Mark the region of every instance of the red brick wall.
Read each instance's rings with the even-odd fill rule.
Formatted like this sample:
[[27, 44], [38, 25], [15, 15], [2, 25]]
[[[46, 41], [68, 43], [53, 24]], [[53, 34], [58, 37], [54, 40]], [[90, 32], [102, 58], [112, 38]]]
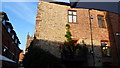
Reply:
[[[108, 18], [107, 19], [109, 23], [108, 22], [109, 29], [108, 29], [110, 37], [109, 37], [112, 50], [111, 51], [112, 56], [113, 60], [112, 61], [117, 64], [118, 64], [118, 63], [120, 60], [120, 38], [119, 40], [120, 36], [117, 36], [116, 33], [120, 33], [120, 29], [119, 31], [120, 27], [119, 28], [120, 24], [120, 19], [119, 15], [114, 13], [109, 12], [106, 14]], [[120, 64], [120, 63], [119, 62], [119, 64]]]
[[[78, 23], [77, 24], [71, 23], [69, 23], [71, 27], [70, 29], [73, 37], [76, 38], [80, 39], [84, 38], [91, 39], [90, 30], [90, 22], [88, 9], [78, 9], [77, 12], [77, 19]], [[93, 17], [93, 19], [91, 19], [92, 27], [93, 40], [101, 41], [102, 40], [108, 40], [109, 42], [109, 38], [108, 29], [107, 28], [100, 28], [98, 24], [98, 22], [97, 15], [101, 15], [105, 16], [105, 13], [101, 11], [94, 10], [90, 10], [90, 15], [94, 16]], [[107, 21], [106, 23], [106, 27], [107, 27]]]
[[[3, 52], [3, 48], [2, 51], [3, 53], [2, 54], [7, 57], [9, 57], [9, 59], [11, 59], [15, 61], [18, 61], [19, 57], [19, 54], [21, 50], [19, 48], [14, 42], [11, 37], [8, 33], [4, 26], [2, 26], [2, 44], [5, 46], [7, 46], [9, 51], [12, 52], [10, 53], [6, 53]], [[16, 54], [15, 55], [14, 57], [13, 55], [11, 53], [12, 53]], [[15, 57], [16, 57], [16, 58], [15, 59]]]
[[[106, 40], [110, 43], [108, 43], [111, 47], [111, 57], [107, 58], [102, 58], [102, 62], [112, 62], [113, 64], [117, 64], [118, 59], [120, 59], [120, 57], [118, 58], [117, 52], [118, 52], [120, 56], [120, 38], [117, 36], [115, 36], [115, 33], [118, 32], [120, 33], [120, 25], [119, 21], [120, 19], [118, 14], [112, 13], [104, 11], [92, 10], [90, 10], [90, 17], [92, 14], [93, 18], [94, 19], [91, 19], [92, 32], [92, 36], [94, 41], [93, 40], [93, 45], [100, 47], [98, 48], [100, 49], [96, 49], [96, 47], [93, 48], [96, 50], [100, 50], [101, 46], [101, 40]], [[76, 25], [75, 23], [69, 23], [71, 27], [70, 26], [70, 30], [72, 34], [72, 38], [81, 39], [91, 39], [90, 28], [89, 10], [87, 9], [77, 9], [77, 21]], [[106, 28], [101, 28], [99, 27], [98, 22], [97, 15], [101, 15], [105, 17], [105, 22]], [[111, 17], [108, 18], [107, 14], [109, 13], [109, 16]], [[96, 53], [95, 55], [97, 55]]]

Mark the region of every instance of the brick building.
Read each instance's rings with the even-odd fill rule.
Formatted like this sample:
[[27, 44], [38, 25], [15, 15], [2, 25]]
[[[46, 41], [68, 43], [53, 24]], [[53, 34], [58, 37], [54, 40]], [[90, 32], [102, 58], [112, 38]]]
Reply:
[[[41, 44], [41, 48], [42, 48], [49, 51], [54, 55], [58, 57], [60, 57], [59, 47], [59, 43], [64, 43], [65, 39], [66, 40], [65, 36], [66, 32], [66, 28], [65, 25], [68, 24], [70, 25], [70, 31], [72, 34], [72, 39], [78, 41], [76, 42], [82, 44], [82, 40], [86, 44], [90, 46], [86, 46], [89, 48], [88, 58], [88, 62], [89, 66], [102, 66], [105, 64], [110, 64], [114, 66], [118, 66], [120, 61], [120, 54], [119, 47], [120, 49], [119, 43], [120, 45], [120, 39], [119, 35], [120, 31], [120, 15], [118, 14], [106, 11], [95, 10], [93, 9], [75, 8], [70, 8], [69, 4], [63, 3], [57, 3], [43, 2], [39, 2], [38, 7], [38, 11], [36, 19], [35, 37], [40, 40], [39, 41], [39, 42], [35, 44]], [[93, 55], [94, 57], [94, 58], [92, 57]]]
[[23, 65], [23, 61], [25, 53], [26, 52], [22, 51], [21, 52], [19, 55], [19, 67], [22, 67]]
[[2, 33], [1, 31], [2, 37], [1, 39], [2, 41], [1, 45], [2, 49], [2, 53], [0, 55], [2, 59], [1, 58], [0, 60], [2, 60], [2, 67], [5, 68], [16, 68], [18, 66], [19, 54], [21, 51], [21, 49], [19, 47], [20, 42], [15, 31], [14, 30], [12, 24], [10, 23], [6, 13], [2, 12], [0, 12], [1, 19], [1, 23], [2, 27], [1, 26], [2, 29]]

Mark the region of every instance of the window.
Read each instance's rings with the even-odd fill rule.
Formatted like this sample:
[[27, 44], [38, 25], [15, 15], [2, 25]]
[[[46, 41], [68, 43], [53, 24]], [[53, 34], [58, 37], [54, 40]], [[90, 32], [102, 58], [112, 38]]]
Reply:
[[3, 18], [5, 16], [1, 14], [0, 13], [0, 18]]
[[9, 34], [11, 30], [9, 27], [8, 30]]
[[76, 11], [70, 11], [69, 9], [68, 14], [68, 19], [69, 23], [77, 23], [77, 15]]
[[17, 44], [17, 39], [15, 39], [15, 43]]
[[5, 48], [3, 49], [4, 53], [7, 49]]
[[12, 39], [14, 39], [14, 33], [12, 36]]
[[110, 56], [110, 45], [109, 47], [108, 42], [104, 41], [102, 42], [101, 43], [102, 55], [103, 57], [107, 57]]
[[97, 16], [98, 18], [98, 23], [100, 28], [106, 28], [105, 23], [105, 21], [104, 16], [97, 15], [99, 16]]
[[15, 55], [13, 52], [12, 55]]
[[2, 22], [5, 26], [6, 21], [4, 20]]

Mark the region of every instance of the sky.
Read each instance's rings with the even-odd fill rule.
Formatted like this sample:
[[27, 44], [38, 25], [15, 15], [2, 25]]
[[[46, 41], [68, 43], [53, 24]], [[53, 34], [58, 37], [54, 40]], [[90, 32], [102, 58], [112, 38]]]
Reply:
[[[37, 0], [33, 0], [36, 2], [33, 2], [29, 0], [30, 1], [24, 0], [4, 0], [4, 1], [2, 0], [2, 4], [0, 1], [0, 13], [1, 11], [7, 13], [7, 15], [9, 19], [9, 21], [12, 25], [21, 43], [20, 46], [19, 44], [20, 49], [25, 50], [26, 43], [28, 31], [30, 35], [34, 35], [34, 32], [36, 20], [37, 8], [38, 4]], [[68, 2], [70, 0], [63, 0], [64, 2]], [[61, 0], [55, 0], [58, 1], [63, 1]]]

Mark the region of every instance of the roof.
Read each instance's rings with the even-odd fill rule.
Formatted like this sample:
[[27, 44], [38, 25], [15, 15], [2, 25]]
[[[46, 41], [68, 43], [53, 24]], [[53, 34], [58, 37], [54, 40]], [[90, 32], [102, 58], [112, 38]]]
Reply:
[[8, 20], [9, 22], [9, 20], [6, 13], [4, 12], [0, 12], [1, 15], [4, 15], [3, 19]]
[[53, 3], [61, 5], [70, 6], [70, 3], [62, 2], [53, 2], [55, 1], [49, 3]]
[[18, 43], [21, 44], [18, 37], [17, 36], [16, 32], [13, 30], [11, 30], [12, 34], [13, 32], [16, 38], [17, 40], [18, 38]]
[[10, 26], [10, 29], [13, 29], [13, 27], [11, 23], [10, 22], [6, 22], [6, 25]]
[[[11, 23], [9, 22], [6, 22], [6, 25], [9, 25], [12, 30], [11, 32], [12, 32], [16, 35], [16, 33], [13, 29], [13, 27]], [[4, 15], [3, 19], [8, 20], [9, 21], [9, 20], [6, 13], [4, 12], [0, 12], [0, 14]], [[15, 37], [17, 37], [19, 45], [20, 44], [21, 44], [17, 36]]]
[[99, 11], [103, 10], [101, 11], [106, 11], [114, 13], [120, 14], [120, 8], [119, 10], [120, 6], [120, 2], [72, 2], [70, 3], [72, 8], [83, 8], [90, 9], [101, 10]]

